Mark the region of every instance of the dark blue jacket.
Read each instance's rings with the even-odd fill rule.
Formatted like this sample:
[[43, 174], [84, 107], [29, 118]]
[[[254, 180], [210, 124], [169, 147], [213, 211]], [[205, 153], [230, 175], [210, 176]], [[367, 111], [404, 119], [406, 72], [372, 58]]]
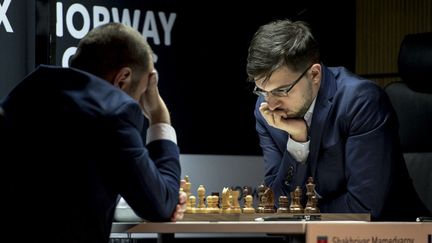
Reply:
[[7, 234], [21, 240], [26, 237], [32, 238], [32, 242], [108, 242], [114, 213], [117, 201], [121, 195], [141, 218], [156, 221], [169, 220], [178, 202], [180, 176], [179, 151], [177, 144], [167, 140], [156, 140], [145, 146], [141, 135], [144, 119], [139, 104], [125, 93], [104, 80], [85, 72], [70, 68], [41, 66], [15, 87], [5, 99], [2, 105], [4, 112], [1, 133], [1, 152], [2, 202], [8, 204], [2, 209], [9, 211], [2, 214], [2, 220], [7, 222]]
[[305, 192], [305, 181], [308, 176], [312, 176], [316, 184], [316, 190], [321, 197], [318, 203], [318, 208], [324, 213], [370, 213], [373, 220], [413, 220], [424, 212], [425, 208], [420, 201], [415, 191], [405, 165], [399, 145], [397, 118], [386, 94], [375, 83], [359, 78], [344, 68], [328, 68], [323, 66], [323, 75], [314, 110], [310, 130], [310, 152], [305, 166], [296, 162], [286, 149], [288, 136], [286, 132], [269, 126], [259, 112], [259, 108], [262, 98], [257, 99], [255, 112], [256, 120], [256, 128], [258, 132], [265, 162], [265, 183], [273, 189], [277, 198], [281, 195], [287, 195], [297, 186], [301, 186]]

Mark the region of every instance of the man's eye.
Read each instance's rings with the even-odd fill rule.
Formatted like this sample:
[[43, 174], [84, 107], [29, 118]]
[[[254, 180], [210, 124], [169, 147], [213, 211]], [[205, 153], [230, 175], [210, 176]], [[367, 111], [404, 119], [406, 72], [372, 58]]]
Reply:
[[272, 93], [277, 94], [285, 94], [286, 92], [286, 90], [284, 89], [282, 90], [276, 90]]

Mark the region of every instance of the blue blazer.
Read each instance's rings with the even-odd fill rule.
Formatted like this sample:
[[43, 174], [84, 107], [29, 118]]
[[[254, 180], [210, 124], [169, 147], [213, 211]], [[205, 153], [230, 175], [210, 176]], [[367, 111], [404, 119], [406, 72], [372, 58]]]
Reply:
[[108, 242], [115, 208], [120, 195], [125, 199], [139, 217], [154, 221], [162, 221], [169, 220], [178, 202], [180, 178], [179, 149], [175, 143], [167, 140], [156, 140], [144, 146], [141, 132], [145, 121], [139, 104], [126, 94], [106, 81], [88, 73], [71, 68], [63, 68], [48, 66], [40, 66], [13, 89], [2, 104], [4, 112], [1, 133], [1, 170], [3, 203], [7, 202], [6, 214], [1, 217], [10, 227], [7, 234], [16, 238], [29, 237], [36, 243], [40, 238], [42, 242]]
[[[310, 130], [310, 151], [306, 164], [297, 163], [287, 150], [288, 133], [269, 126], [258, 110], [263, 98], [258, 98], [255, 111], [257, 132], [258, 132], [265, 162], [265, 183], [273, 189], [276, 199], [281, 195], [287, 195], [300, 185], [305, 193], [305, 184], [307, 177], [312, 176], [316, 184], [316, 191], [319, 195], [318, 208], [324, 213], [370, 213], [373, 220], [384, 219], [411, 220], [425, 212], [425, 208], [420, 201], [413, 187], [412, 182], [407, 171], [399, 145], [398, 128], [397, 119], [390, 102], [383, 90], [373, 82], [362, 79], [343, 68], [328, 68], [323, 66], [323, 75], [314, 110]], [[307, 196], [303, 193], [304, 203]]]

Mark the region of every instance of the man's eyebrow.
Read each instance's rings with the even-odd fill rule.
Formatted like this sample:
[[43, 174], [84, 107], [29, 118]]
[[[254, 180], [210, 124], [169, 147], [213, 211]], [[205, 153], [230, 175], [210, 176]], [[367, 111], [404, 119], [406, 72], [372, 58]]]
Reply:
[[283, 88], [288, 88], [292, 86], [294, 84], [290, 84], [286, 85], [283, 85], [278, 87], [272, 90], [282, 89]]

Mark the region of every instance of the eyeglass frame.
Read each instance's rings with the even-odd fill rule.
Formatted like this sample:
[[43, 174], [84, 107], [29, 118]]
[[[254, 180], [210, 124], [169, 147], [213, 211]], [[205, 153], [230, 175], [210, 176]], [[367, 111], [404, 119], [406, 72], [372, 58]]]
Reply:
[[299, 77], [294, 81], [291, 84], [274, 89], [270, 91], [265, 91], [261, 89], [255, 85], [255, 87], [253, 91], [254, 94], [267, 98], [269, 95], [269, 93], [276, 97], [286, 97], [291, 90], [303, 77], [307, 72], [313, 65], [312, 63], [311, 65], [307, 67]]

